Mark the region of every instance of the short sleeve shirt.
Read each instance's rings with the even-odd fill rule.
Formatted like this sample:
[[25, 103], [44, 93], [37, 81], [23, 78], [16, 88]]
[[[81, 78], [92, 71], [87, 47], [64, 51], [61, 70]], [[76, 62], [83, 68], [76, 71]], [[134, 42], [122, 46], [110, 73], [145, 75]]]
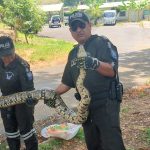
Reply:
[[[94, 57], [99, 59], [100, 61], [105, 62], [112, 64], [115, 71], [117, 71], [118, 67], [118, 55], [116, 47], [105, 37], [98, 36], [96, 35], [92, 35], [89, 39], [84, 45], [85, 50], [88, 56]], [[96, 95], [102, 92], [109, 91], [110, 83], [115, 78], [107, 77], [102, 75], [96, 71], [92, 70], [86, 70], [86, 75], [84, 83], [84, 85], [89, 91], [91, 95]], [[75, 58], [76, 60], [79, 46], [77, 44], [70, 53], [68, 57], [68, 60], [66, 65], [65, 68], [62, 79], [62, 83], [63, 83], [70, 87], [76, 87], [76, 82], [79, 75], [79, 68], [76, 67]]]

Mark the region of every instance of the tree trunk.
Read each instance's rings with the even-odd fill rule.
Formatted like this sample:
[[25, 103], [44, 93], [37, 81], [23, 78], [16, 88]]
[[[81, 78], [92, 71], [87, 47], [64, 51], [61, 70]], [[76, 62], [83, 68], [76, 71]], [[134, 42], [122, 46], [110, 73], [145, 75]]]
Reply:
[[14, 26], [14, 37], [15, 43], [18, 37], [17, 30]]
[[25, 35], [26, 43], [29, 44], [28, 39], [26, 33]]

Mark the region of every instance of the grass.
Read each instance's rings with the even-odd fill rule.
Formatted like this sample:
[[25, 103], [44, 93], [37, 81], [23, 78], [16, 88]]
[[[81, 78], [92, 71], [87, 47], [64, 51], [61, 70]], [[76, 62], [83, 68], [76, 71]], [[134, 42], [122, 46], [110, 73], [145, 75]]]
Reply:
[[63, 143], [63, 140], [59, 139], [52, 139], [54, 140], [50, 140], [50, 141], [39, 145], [39, 150], [50, 150], [59, 149]]
[[19, 40], [20, 41], [16, 42], [16, 53], [17, 53], [25, 59], [29, 61], [31, 63], [35, 63], [41, 61], [45, 62], [54, 60], [59, 59], [61, 59], [63, 56], [68, 54], [71, 49], [72, 49], [73, 45], [72, 43], [61, 40], [52, 39], [48, 38], [46, 38], [35, 36], [31, 39], [29, 39], [29, 44], [26, 43], [24, 38], [23, 35], [20, 34], [19, 36]]
[[[18, 37], [16, 43], [15, 42], [16, 53], [23, 57], [26, 60], [30, 63], [35, 63], [40, 61], [45, 62], [49, 62], [53, 60], [60, 59], [64, 56], [66, 56], [73, 47], [73, 43], [64, 41], [65, 40], [59, 40], [48, 38], [41, 37], [35, 36], [31, 37], [33, 38], [28, 38], [29, 44], [26, 43], [24, 35], [20, 33], [18, 33]], [[6, 26], [2, 23], [0, 23], [0, 29], [5, 30], [9, 29], [8, 27], [4, 27]]]
[[144, 140], [146, 144], [149, 148], [150, 146], [150, 127], [147, 127], [146, 129], [145, 127], [141, 135], [141, 139], [143, 142]]
[[122, 113], [128, 113], [130, 109], [129, 107], [123, 107], [121, 110]]
[[8, 150], [8, 146], [6, 142], [2, 142], [4, 143], [0, 143], [0, 150]]
[[150, 128], [146, 128], [144, 132], [145, 138], [148, 145], [150, 145]]
[[80, 128], [76, 136], [74, 137], [76, 138], [83, 141], [85, 139], [83, 130], [84, 129]]

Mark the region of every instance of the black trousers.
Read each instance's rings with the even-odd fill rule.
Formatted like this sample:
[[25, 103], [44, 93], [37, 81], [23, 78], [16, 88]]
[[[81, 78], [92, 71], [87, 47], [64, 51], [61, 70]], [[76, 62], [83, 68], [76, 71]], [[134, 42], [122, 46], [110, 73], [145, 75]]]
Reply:
[[121, 133], [119, 116], [120, 108], [120, 103], [116, 101], [114, 101], [107, 99], [105, 104], [96, 104], [91, 107], [90, 106], [89, 116], [87, 120], [83, 125], [84, 133], [85, 135], [85, 139], [88, 150], [125, 150], [125, 148], [123, 142]]
[[35, 133], [35, 129], [33, 128], [34, 118], [34, 107], [29, 107], [25, 104], [20, 104], [18, 105], [2, 109], [1, 110], [1, 115], [3, 122], [7, 138], [7, 140], [10, 150], [20, 150], [20, 136], [24, 141], [26, 148], [26, 150], [38, 150], [38, 141]]

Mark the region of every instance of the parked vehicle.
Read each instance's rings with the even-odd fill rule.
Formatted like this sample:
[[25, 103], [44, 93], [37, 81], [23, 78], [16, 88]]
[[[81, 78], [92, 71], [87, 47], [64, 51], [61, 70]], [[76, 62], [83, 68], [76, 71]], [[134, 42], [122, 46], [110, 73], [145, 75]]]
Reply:
[[115, 10], [105, 10], [103, 14], [103, 24], [106, 25], [115, 25], [117, 20], [117, 11]]
[[64, 23], [66, 27], [69, 23], [69, 19], [68, 21], [69, 17], [70, 16], [64, 16]]
[[61, 27], [61, 19], [59, 15], [53, 15], [49, 21], [49, 28], [56, 27]]

